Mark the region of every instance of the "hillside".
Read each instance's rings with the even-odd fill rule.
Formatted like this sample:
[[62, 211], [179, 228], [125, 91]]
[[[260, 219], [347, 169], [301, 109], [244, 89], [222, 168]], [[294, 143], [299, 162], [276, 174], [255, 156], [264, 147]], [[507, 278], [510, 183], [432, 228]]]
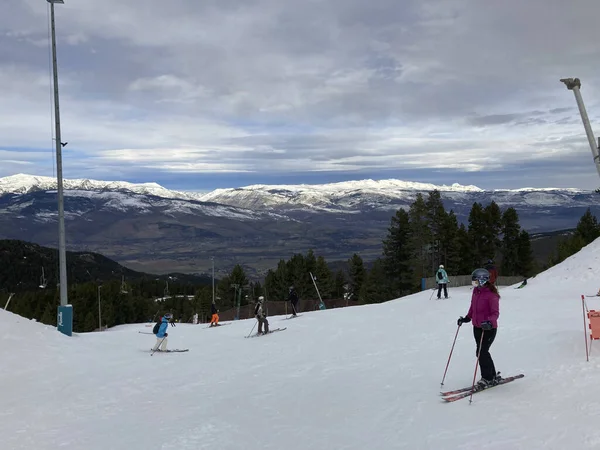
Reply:
[[[177, 450], [221, 449], [276, 450], [453, 449], [481, 450], [592, 449], [600, 447], [600, 435], [596, 429], [599, 355], [593, 351], [589, 364], [585, 359], [580, 293], [595, 294], [599, 286], [600, 239], [567, 260], [532, 279], [525, 289], [502, 288], [500, 330], [491, 351], [498, 369], [506, 376], [524, 372], [525, 379], [475, 395], [472, 406], [466, 400], [444, 405], [439, 396], [440, 382], [455, 332], [457, 317], [467, 312], [470, 288], [453, 289], [449, 301], [429, 301], [429, 291], [382, 304], [307, 313], [294, 320], [270, 317], [271, 328], [286, 326], [286, 331], [254, 339], [244, 339], [255, 323], [250, 320], [211, 330], [201, 325], [181, 325], [169, 329], [169, 348], [190, 348], [190, 352], [148, 355], [154, 340], [143, 324], [118, 327], [107, 332], [64, 337], [51, 328], [0, 310], [0, 325], [7, 339], [0, 349], [0, 376], [9, 390], [3, 394], [4, 416], [0, 426], [6, 448], [43, 450], [59, 448]], [[472, 381], [475, 358], [471, 327], [466, 323], [460, 330], [444, 388], [451, 389], [466, 386]], [[590, 308], [600, 309], [600, 299], [588, 298]]]
[[[15, 240], [0, 240], [0, 287], [12, 292], [30, 291], [38, 290], [39, 286], [43, 282], [42, 272], [47, 286], [56, 286], [58, 282], [58, 250], [27, 242]], [[212, 278], [208, 276], [198, 276], [186, 274], [173, 273], [162, 275], [155, 275], [131, 270], [100, 254], [92, 252], [67, 252], [67, 275], [69, 284], [74, 284], [92, 282], [104, 282], [124, 279], [128, 282], [144, 279], [160, 279], [164, 280], [176, 278], [180, 283], [196, 285], [208, 284], [212, 282]]]

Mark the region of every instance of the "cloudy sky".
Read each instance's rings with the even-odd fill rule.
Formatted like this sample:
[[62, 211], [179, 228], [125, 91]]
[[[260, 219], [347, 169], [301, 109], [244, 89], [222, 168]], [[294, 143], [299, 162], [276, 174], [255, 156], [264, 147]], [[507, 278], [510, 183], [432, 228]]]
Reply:
[[[599, 0], [252, 0], [67, 0], [56, 8], [63, 141], [68, 141], [63, 158], [65, 177], [157, 182], [169, 188], [199, 190], [263, 183], [322, 183], [346, 180], [395, 178], [423, 182], [474, 184], [484, 188], [544, 186], [595, 188], [600, 185], [573, 94], [558, 79], [577, 76], [583, 81], [582, 93], [595, 130], [600, 137], [600, 44], [598, 38]], [[51, 79], [49, 69], [47, 0], [3, 0], [0, 18], [0, 176], [22, 173], [53, 176]]]

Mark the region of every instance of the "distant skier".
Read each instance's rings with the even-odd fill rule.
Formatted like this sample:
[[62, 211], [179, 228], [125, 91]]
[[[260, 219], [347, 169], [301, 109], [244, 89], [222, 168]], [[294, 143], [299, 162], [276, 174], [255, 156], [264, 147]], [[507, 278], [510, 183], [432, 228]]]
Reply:
[[291, 303], [292, 309], [292, 315], [295, 316], [297, 315], [297, 305], [299, 300], [299, 296], [294, 286], [292, 284], [289, 289], [288, 301], [292, 302]]
[[266, 313], [263, 308], [264, 304], [264, 297], [259, 295], [257, 303], [255, 307], [255, 316], [258, 321], [258, 335], [263, 334], [263, 323], [264, 325], [264, 334], [267, 334], [269, 331], [269, 326], [268, 321], [266, 318]]
[[219, 319], [219, 314], [218, 316], [219, 311], [216, 307], [216, 303], [211, 303], [211, 313], [212, 317], [211, 318], [210, 327], [216, 326], [220, 326], [218, 325]]
[[492, 259], [489, 259], [484, 267], [489, 273], [490, 275], [490, 282], [495, 285], [496, 285], [496, 281], [498, 276], [498, 271]]
[[469, 311], [465, 317], [460, 316], [456, 324], [460, 326], [464, 323], [473, 322], [473, 330], [476, 343], [476, 355], [479, 354], [479, 363], [482, 379], [477, 383], [482, 388], [495, 385], [502, 379], [497, 372], [489, 350], [496, 336], [498, 323], [497, 322], [499, 315], [499, 301], [500, 297], [497, 289], [495, 285], [491, 283], [490, 273], [486, 269], [478, 268], [472, 274], [472, 283], [474, 287]]
[[444, 298], [447, 299], [448, 297], [447, 286], [449, 282], [448, 277], [443, 265], [440, 265], [436, 274], [436, 280], [438, 287], [437, 299], [441, 299], [441, 292], [443, 287], [444, 293]]
[[162, 317], [160, 325], [156, 334], [157, 341], [154, 347], [153, 346], [153, 351], [167, 351], [168, 336], [167, 329], [168, 329], [169, 321], [173, 317], [171, 313], [167, 313]]

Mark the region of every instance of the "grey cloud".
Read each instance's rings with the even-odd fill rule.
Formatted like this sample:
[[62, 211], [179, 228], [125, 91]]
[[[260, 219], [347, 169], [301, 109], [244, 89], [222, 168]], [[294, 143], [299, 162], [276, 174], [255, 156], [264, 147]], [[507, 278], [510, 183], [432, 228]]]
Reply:
[[521, 116], [518, 114], [496, 114], [494, 115], [482, 116], [470, 118], [469, 120], [473, 125], [477, 126], [496, 125], [509, 123], [514, 121]]
[[[561, 117], [567, 113], [576, 114], [573, 96], [557, 80], [574, 73], [584, 81], [584, 97], [594, 118], [594, 99], [600, 97], [600, 77], [593, 63], [600, 55], [600, 49], [595, 43], [595, 22], [600, 6], [596, 0], [579, 0], [578, 7], [556, 0], [508, 0], [484, 5], [474, 0], [337, 0], [296, 2], [289, 0], [184, 0], [135, 2], [131, 0], [66, 0], [66, 5], [56, 6], [65, 131], [87, 155], [109, 149], [156, 148], [165, 161], [171, 161], [165, 148], [193, 147], [202, 150], [193, 156], [200, 162], [208, 159], [203, 149], [213, 149], [215, 161], [232, 157], [235, 163], [252, 167], [264, 164], [264, 159], [286, 162], [298, 157], [346, 164], [347, 158], [362, 157], [365, 165], [375, 163], [369, 158], [411, 155], [416, 151], [436, 151], [439, 141], [432, 141], [424, 130], [442, 130], [457, 137], [441, 141], [446, 149], [453, 149], [456, 163], [469, 160], [472, 149], [486, 140], [473, 138], [485, 125], [494, 130], [488, 141], [498, 141], [498, 153], [504, 152], [502, 132], [522, 133], [513, 140], [543, 146], [548, 129], [568, 135], [581, 126], [574, 117]], [[39, 44], [47, 37], [47, 3], [39, 0], [8, 0], [8, 15], [0, 16], [0, 76], [4, 105], [0, 105], [0, 134], [13, 144], [25, 138], [30, 146], [47, 142], [48, 89], [39, 83], [47, 78], [47, 49]], [[385, 127], [421, 143], [391, 143], [370, 130]], [[284, 136], [276, 134], [279, 126], [299, 129]], [[577, 151], [577, 144], [562, 142], [566, 151]], [[2, 74], [13, 79], [8, 84]]]

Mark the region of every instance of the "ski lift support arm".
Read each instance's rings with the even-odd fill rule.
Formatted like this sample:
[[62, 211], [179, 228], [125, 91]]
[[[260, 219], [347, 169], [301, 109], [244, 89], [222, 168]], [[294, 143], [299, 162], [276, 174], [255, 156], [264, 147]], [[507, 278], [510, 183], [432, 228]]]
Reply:
[[600, 138], [597, 145], [589, 120], [581, 94], [580, 90], [581, 86], [581, 81], [577, 78], [565, 78], [560, 80], [560, 81], [566, 85], [567, 89], [573, 91], [579, 110], [589, 143], [593, 156], [593, 160], [600, 177]]

